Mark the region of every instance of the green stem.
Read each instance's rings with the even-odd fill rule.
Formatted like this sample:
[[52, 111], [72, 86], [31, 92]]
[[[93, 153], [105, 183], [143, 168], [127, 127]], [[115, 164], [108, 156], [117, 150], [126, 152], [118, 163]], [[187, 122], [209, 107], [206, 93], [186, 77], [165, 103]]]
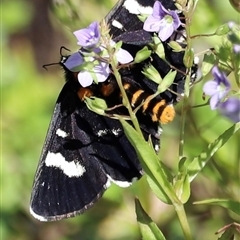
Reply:
[[187, 219], [186, 213], [183, 205], [181, 204], [176, 204], [178, 205], [174, 205], [175, 209], [175, 210], [177, 213], [179, 220], [183, 233], [185, 237], [185, 240], [191, 240], [193, 239], [192, 236], [189, 225]]
[[179, 160], [181, 160], [183, 156], [184, 148], [184, 139], [185, 131], [186, 115], [187, 111], [186, 110], [186, 101], [187, 101], [186, 97], [184, 97], [182, 106], [181, 117], [180, 134], [179, 152]]
[[[117, 68], [118, 67], [113, 64], [111, 64], [113, 72], [119, 87], [122, 95], [123, 100], [124, 98], [123, 104], [127, 109], [129, 113], [131, 119], [134, 127], [136, 130], [141, 136], [143, 138], [142, 132], [139, 125], [138, 121], [134, 112], [133, 111], [130, 103], [125, 90], [122, 84], [121, 77], [121, 76], [117, 69]], [[112, 62], [114, 62], [113, 60]]]
[[109, 43], [110, 37], [107, 33], [104, 37], [105, 38], [106, 46], [107, 51], [109, 55], [109, 64], [111, 65], [113, 73], [116, 79], [118, 85], [121, 92], [123, 101], [123, 105], [127, 108], [128, 112], [134, 127], [139, 134], [144, 139], [143, 135], [141, 130], [136, 116], [132, 109], [132, 108], [125, 90], [123, 86], [121, 76], [118, 70], [118, 62], [115, 60], [114, 53], [112, 46]]

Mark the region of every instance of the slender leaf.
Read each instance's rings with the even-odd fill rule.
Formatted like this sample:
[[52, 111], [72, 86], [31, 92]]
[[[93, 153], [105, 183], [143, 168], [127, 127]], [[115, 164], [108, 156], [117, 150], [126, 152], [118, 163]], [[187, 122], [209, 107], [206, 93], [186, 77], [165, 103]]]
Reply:
[[[131, 125], [121, 118], [119, 119], [124, 129], [124, 131], [128, 139], [131, 143], [135, 149], [137, 154], [138, 155], [144, 170], [148, 177], [147, 179], [151, 178], [151, 185], [154, 183], [157, 187], [152, 189], [155, 193], [155, 191], [158, 186], [159, 191], [162, 191], [164, 198], [161, 198], [162, 201], [167, 203], [171, 202], [180, 203], [180, 202], [176, 195], [172, 186], [169, 181], [167, 176], [168, 176], [164, 171], [164, 170], [161, 166], [157, 156], [153, 149], [148, 142], [145, 141], [140, 135]], [[155, 194], [159, 197], [159, 193]]]
[[221, 206], [228, 209], [229, 210], [230, 210], [240, 215], [240, 202], [235, 201], [227, 199], [208, 199], [206, 200], [194, 202], [194, 204], [208, 204]]
[[227, 130], [221, 135], [213, 142], [209, 144], [206, 150], [202, 152], [199, 156], [195, 157], [192, 162], [188, 165], [187, 169], [188, 169], [189, 178], [190, 182], [196, 177], [198, 173], [202, 170], [209, 160], [215, 153], [217, 151], [228, 141], [230, 137], [236, 133], [239, 129], [240, 127], [240, 123], [236, 123], [238, 124], [235, 124]]
[[190, 196], [191, 189], [190, 188], [190, 183], [189, 178], [187, 174], [180, 174], [175, 184], [174, 185], [175, 190], [176, 188], [176, 193], [178, 197], [181, 201], [182, 203], [186, 203], [188, 200]]
[[137, 220], [139, 225], [142, 236], [144, 240], [166, 240], [163, 234], [157, 226], [147, 214], [142, 207], [139, 200], [137, 199], [135, 199], [135, 207], [137, 216]]

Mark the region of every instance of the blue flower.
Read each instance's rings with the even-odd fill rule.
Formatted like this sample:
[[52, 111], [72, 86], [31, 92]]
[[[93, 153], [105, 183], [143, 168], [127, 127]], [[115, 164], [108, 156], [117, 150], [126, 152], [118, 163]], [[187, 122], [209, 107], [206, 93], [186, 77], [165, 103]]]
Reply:
[[236, 54], [240, 54], [240, 44], [234, 44], [233, 47], [233, 52]]
[[180, 25], [181, 23], [178, 15], [176, 11], [170, 10], [166, 10], [162, 4], [158, 1], [156, 1], [153, 7], [153, 11], [152, 15], [148, 16], [148, 17], [144, 23], [143, 29], [146, 31], [151, 32], [157, 32], [159, 37], [162, 41], [166, 41]]
[[72, 33], [76, 36], [76, 37], [78, 41], [77, 44], [84, 48], [89, 49], [96, 47], [99, 42], [100, 38], [100, 35], [99, 26], [98, 22], [93, 22], [86, 28], [78, 30]]
[[212, 110], [216, 109], [221, 101], [225, 98], [228, 93], [230, 89], [230, 84], [225, 74], [219, 70], [217, 66], [214, 66], [212, 70], [212, 72], [214, 79], [209, 81], [204, 84], [203, 89], [204, 93], [209, 96], [210, 96], [210, 106]]
[[[120, 48], [115, 51], [115, 55], [118, 62], [118, 63], [125, 64], [129, 63], [134, 60], [133, 59], [132, 55], [127, 51], [121, 48]], [[110, 42], [111, 47], [113, 47], [114, 48], [116, 44], [112, 39]], [[109, 58], [109, 55], [106, 53], [102, 55], [102, 57], [107, 58]], [[101, 45], [103, 46], [100, 46], [100, 48], [103, 52], [105, 50], [105, 46]]]
[[[109, 56], [105, 50], [106, 47], [100, 42], [100, 38], [99, 25], [97, 22], [94, 22], [87, 27], [74, 32], [74, 34], [78, 40], [78, 44], [82, 47], [79, 51], [70, 55], [67, 59], [63, 64], [66, 68], [73, 72], [78, 73], [78, 80], [82, 87], [86, 87], [90, 86], [94, 82], [104, 82], [108, 77], [111, 71], [108, 61]], [[122, 64], [126, 64], [134, 60], [129, 52], [121, 48], [119, 48], [115, 51], [115, 55], [118, 62]], [[93, 67], [90, 69], [86, 69], [86, 64], [91, 63]], [[117, 44], [111, 40], [109, 44], [113, 47]], [[95, 53], [96, 57], [92, 57]], [[93, 54], [90, 56], [89, 53]], [[102, 58], [103, 60], [98, 60]], [[99, 58], [98, 56], [102, 56]]]
[[[110, 68], [108, 63], [100, 61], [100, 62], [95, 63], [94, 67], [90, 70], [80, 70], [81, 66], [86, 62], [83, 56], [82, 56], [81, 52], [76, 52], [69, 56], [68, 58], [63, 64], [66, 68], [73, 72], [78, 72], [77, 78], [82, 87], [86, 87], [90, 86], [93, 82], [93, 79], [96, 79], [97, 82], [104, 82], [108, 77], [110, 73]], [[88, 61], [87, 62], [93, 62], [95, 58], [91, 57], [88, 57]]]
[[79, 72], [78, 75], [78, 80], [80, 84], [84, 87], [87, 87], [91, 85], [94, 81], [95, 78], [97, 82], [102, 82], [106, 81], [110, 73], [110, 68], [108, 63], [102, 62], [98, 62], [100, 63], [93, 67], [91, 71], [84, 70]]
[[221, 114], [227, 117], [233, 121], [234, 122], [240, 122], [240, 100], [236, 98], [232, 97], [230, 98], [229, 98], [224, 102], [220, 103], [218, 109]]
[[65, 62], [63, 62], [63, 64], [68, 70], [69, 68], [69, 70], [74, 72], [76, 68], [80, 66], [84, 63], [84, 59], [80, 52], [76, 52], [69, 56]]

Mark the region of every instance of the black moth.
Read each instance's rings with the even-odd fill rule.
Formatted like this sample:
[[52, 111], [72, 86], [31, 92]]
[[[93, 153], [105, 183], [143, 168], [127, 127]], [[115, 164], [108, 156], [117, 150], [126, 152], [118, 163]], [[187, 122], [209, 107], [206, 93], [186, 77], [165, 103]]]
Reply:
[[[65, 68], [66, 82], [58, 98], [41, 155], [32, 190], [30, 212], [36, 218], [42, 221], [53, 221], [75, 216], [84, 212], [92, 206], [102, 195], [112, 182], [122, 187], [128, 187], [136, 179], [142, 176], [143, 172], [135, 151], [124, 134], [121, 124], [117, 120], [99, 115], [89, 110], [82, 98], [86, 94], [103, 97], [110, 107], [122, 102], [114, 77], [110, 76], [108, 80], [102, 84], [94, 85], [86, 89], [82, 88], [75, 78], [74, 74]], [[123, 41], [123, 48], [127, 50], [133, 55], [152, 40], [152, 35], [142, 29], [143, 24], [136, 15], [151, 10], [154, 4], [155, 0], [120, 0], [105, 19], [110, 27], [110, 33], [115, 41]], [[141, 72], [143, 67], [150, 61], [164, 78], [171, 68], [154, 53], [148, 60], [121, 72], [123, 82], [131, 103], [139, 104], [156, 91], [157, 85], [145, 77]], [[150, 136], [156, 148], [159, 148], [159, 123], [164, 115], [165, 109], [177, 102], [177, 95], [167, 90], [151, 101], [139, 112], [138, 116], [141, 128], [146, 139]], [[179, 94], [184, 92], [185, 75], [186, 69], [183, 63], [183, 52], [174, 53], [165, 41], [164, 45], [167, 61], [179, 71], [170, 89]], [[159, 0], [165, 8], [175, 10], [176, 8], [172, 0]], [[180, 27], [173, 37], [177, 41], [184, 36], [184, 30]], [[153, 120], [153, 107], [159, 104], [155, 117], [158, 121]], [[120, 114], [126, 111], [118, 107], [115, 111]], [[65, 61], [70, 56], [62, 57], [61, 65]], [[142, 94], [134, 94], [140, 90]]]

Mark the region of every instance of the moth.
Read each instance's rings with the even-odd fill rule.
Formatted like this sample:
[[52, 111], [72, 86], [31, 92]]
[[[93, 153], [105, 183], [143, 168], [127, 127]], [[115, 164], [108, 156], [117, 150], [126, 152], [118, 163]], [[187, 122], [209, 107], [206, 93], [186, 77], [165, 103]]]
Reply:
[[[135, 151], [125, 135], [119, 120], [97, 114], [89, 109], [84, 100], [85, 96], [91, 97], [96, 96], [104, 99], [111, 110], [109, 113], [126, 114], [124, 107], [113, 108], [122, 102], [121, 94], [114, 76], [110, 75], [107, 81], [83, 88], [76, 79], [76, 74], [67, 69], [64, 65], [70, 55], [61, 57], [60, 65], [64, 68], [66, 82], [57, 100], [42, 151], [33, 186], [30, 203], [30, 213], [40, 221], [54, 221], [75, 216], [84, 212], [95, 204], [112, 183], [116, 184], [121, 187], [127, 187], [143, 175], [143, 171]], [[125, 91], [133, 108], [141, 107], [138, 111], [137, 116], [144, 136], [147, 140], [150, 136], [157, 151], [160, 146], [160, 124], [170, 121], [174, 116], [174, 104], [178, 102], [178, 96], [183, 94], [186, 74], [186, 68], [183, 63], [183, 52], [174, 52], [168, 45], [169, 40], [163, 43], [167, 63], [154, 53], [146, 60], [129, 68], [124, 69], [120, 72]], [[105, 19], [110, 28], [110, 34], [115, 42], [122, 41], [122, 48], [127, 50], [133, 57], [141, 49], [152, 41], [152, 34], [143, 30], [143, 23], [139, 18], [139, 14], [151, 14], [155, 0], [120, 0], [112, 9]], [[163, 78], [171, 69], [178, 69], [174, 82], [169, 88], [154, 99], [148, 99], [157, 89], [157, 84], [146, 77], [142, 72], [143, 68], [151, 62]], [[179, 27], [178, 31], [172, 35], [171, 40], [180, 41], [185, 35], [184, 28]], [[169, 0], [159, 0], [166, 9], [176, 10], [174, 2]], [[195, 70], [191, 77], [194, 79]]]

